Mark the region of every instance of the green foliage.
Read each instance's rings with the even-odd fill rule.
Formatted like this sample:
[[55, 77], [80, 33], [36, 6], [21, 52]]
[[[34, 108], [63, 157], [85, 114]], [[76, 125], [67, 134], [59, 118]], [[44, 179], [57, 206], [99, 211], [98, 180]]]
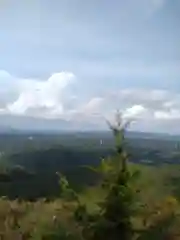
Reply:
[[[105, 240], [113, 239], [114, 240], [119, 239], [119, 235], [124, 240], [128, 240], [132, 239], [133, 235], [133, 227], [131, 221], [131, 217], [135, 212], [134, 195], [135, 193], [130, 183], [135, 180], [139, 176], [138, 172], [131, 174], [128, 169], [126, 161], [127, 161], [127, 155], [124, 150], [123, 145], [124, 137], [124, 133], [126, 124], [121, 123], [122, 119], [117, 116], [117, 126], [109, 125], [113, 131], [114, 136], [116, 144], [116, 153], [115, 157], [107, 160], [102, 159], [100, 164], [97, 168], [91, 167], [87, 167], [90, 169], [100, 174], [102, 178], [102, 187], [105, 187], [107, 190], [107, 194], [105, 198], [99, 205], [99, 211], [94, 214], [88, 214], [86, 206], [79, 203], [78, 207], [75, 212], [75, 217], [78, 222], [82, 225], [83, 229], [83, 234], [85, 239], [98, 240], [104, 239]], [[61, 188], [66, 194], [69, 187], [67, 180], [62, 178], [61, 184]]]
[[78, 196], [76, 192], [72, 189], [70, 188], [69, 183], [65, 176], [61, 174], [57, 173], [58, 174], [60, 178], [59, 183], [60, 186], [61, 198], [65, 199], [67, 201], [74, 201], [72, 200], [78, 201]]
[[[115, 155], [107, 159], [102, 159], [98, 167], [84, 166], [100, 175], [102, 182], [101, 187], [105, 190], [106, 194], [104, 198], [101, 202], [96, 204], [100, 207], [94, 212], [88, 212], [88, 209], [86, 205], [81, 203], [80, 198], [78, 198], [78, 205], [74, 213], [74, 217], [81, 227], [84, 239], [91, 240], [108, 240], [112, 239], [115, 240], [120, 238], [124, 240], [130, 240], [135, 238], [142, 239], [163, 239], [168, 236], [167, 231], [168, 226], [172, 226], [172, 220], [176, 219], [176, 216], [171, 214], [164, 216], [160, 219], [155, 221], [155, 220], [143, 229], [144, 225], [137, 227], [133, 220], [137, 218], [141, 215], [142, 204], [140, 199], [142, 189], [139, 184], [139, 181], [141, 177], [141, 172], [137, 169], [129, 169], [128, 161], [128, 155], [126, 154], [124, 142], [125, 127], [129, 124], [118, 122], [116, 127], [109, 124], [113, 131], [116, 147], [116, 151]], [[64, 185], [69, 187], [66, 178]], [[148, 216], [153, 216], [153, 209]], [[147, 218], [146, 221], [141, 220], [143, 223], [147, 222]], [[122, 119], [117, 117], [118, 121]], [[146, 212], [144, 208], [143, 213]]]

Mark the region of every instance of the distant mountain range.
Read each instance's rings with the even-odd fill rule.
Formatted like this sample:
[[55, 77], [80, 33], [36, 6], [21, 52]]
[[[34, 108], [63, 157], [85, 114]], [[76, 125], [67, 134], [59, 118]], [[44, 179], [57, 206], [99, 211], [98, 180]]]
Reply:
[[[68, 121], [60, 119], [56, 119], [50, 120], [42, 118], [38, 118], [28, 117], [17, 116], [1, 115], [0, 118], [0, 134], [13, 134], [30, 133], [34, 132], [35, 133], [53, 133], [72, 132], [91, 133], [89, 132], [96, 134], [102, 134], [109, 135], [111, 131], [101, 130], [99, 131], [96, 125], [87, 123]], [[172, 135], [160, 133], [152, 133], [132, 131], [128, 131], [127, 133], [127, 137], [130, 138], [163, 139], [180, 141], [180, 135]]]
[[3, 132], [7, 132], [28, 131], [36, 131], [40, 132], [44, 131], [46, 132], [53, 131], [51, 132], [64, 131], [77, 131], [82, 130], [82, 131], [86, 130], [90, 130], [97, 129], [97, 127], [95, 124], [85, 123], [86, 122], [69, 121], [61, 119], [51, 119], [51, 120], [44, 118], [39, 118], [23, 116], [18, 116], [0, 115], [0, 133]]
[[132, 138], [150, 139], [157, 139], [172, 140], [180, 141], [180, 135], [172, 135], [165, 133], [156, 133], [142, 132], [138, 132], [131, 131], [127, 132], [127, 137]]

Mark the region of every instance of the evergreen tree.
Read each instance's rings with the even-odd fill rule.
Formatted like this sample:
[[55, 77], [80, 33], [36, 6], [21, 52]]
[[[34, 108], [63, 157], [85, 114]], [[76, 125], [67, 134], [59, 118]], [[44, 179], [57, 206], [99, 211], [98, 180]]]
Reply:
[[99, 209], [98, 213], [89, 215], [87, 212], [86, 206], [80, 204], [80, 201], [78, 201], [78, 207], [76, 210], [74, 215], [81, 225], [83, 230], [82, 231], [84, 239], [95, 240], [114, 240], [118, 239], [128, 240], [132, 239], [134, 233], [131, 221], [131, 217], [133, 216], [135, 208], [135, 201], [134, 199], [135, 193], [132, 187], [132, 180], [137, 177], [137, 173], [131, 174], [128, 169], [127, 160], [127, 154], [124, 149], [125, 131], [130, 122], [123, 122], [122, 116], [117, 112], [116, 121], [116, 125], [112, 125], [109, 121], [108, 124], [113, 133], [115, 139], [116, 153], [112, 158], [107, 160], [103, 159], [100, 164], [97, 168], [87, 167], [92, 170], [100, 173], [103, 179], [102, 182], [102, 187], [106, 189], [107, 194], [103, 202], [99, 203]]

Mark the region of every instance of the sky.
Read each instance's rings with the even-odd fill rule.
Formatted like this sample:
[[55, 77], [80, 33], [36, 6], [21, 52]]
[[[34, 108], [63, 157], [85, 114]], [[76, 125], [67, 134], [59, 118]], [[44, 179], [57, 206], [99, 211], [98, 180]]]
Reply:
[[39, 118], [44, 118], [53, 124], [54, 119], [62, 119], [69, 122], [86, 124], [87, 128], [92, 124], [98, 129], [106, 128], [105, 118], [112, 119], [115, 110], [119, 109], [123, 114], [124, 118], [134, 118], [134, 123], [131, 129], [144, 131], [180, 133], [180, 27], [180, 0], [174, 0], [88, 0], [15, 0], [0, 0], [0, 121], [5, 116], [12, 120], [16, 116], [27, 121], [28, 117]]

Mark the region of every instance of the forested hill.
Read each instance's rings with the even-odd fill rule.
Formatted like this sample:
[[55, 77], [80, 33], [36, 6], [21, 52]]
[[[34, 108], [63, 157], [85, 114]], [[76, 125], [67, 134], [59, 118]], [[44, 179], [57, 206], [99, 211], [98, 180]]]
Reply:
[[[26, 135], [27, 134], [0, 135], [0, 149], [1, 153], [0, 160], [1, 173], [0, 178], [0, 195], [6, 195], [15, 198], [18, 196], [25, 198], [35, 198], [45, 196], [51, 197], [59, 195], [59, 187], [56, 172], [61, 172], [65, 174], [74, 187], [82, 188], [84, 186], [96, 183], [97, 179], [95, 174], [84, 168], [81, 166], [88, 165], [97, 165], [102, 158], [105, 157], [112, 156], [114, 152], [114, 143], [112, 138], [109, 134], [99, 133], [99, 134], [91, 132], [92, 133], [75, 133], [77, 134], [68, 133], [59, 135], [55, 134], [48, 135], [44, 134]], [[177, 149], [176, 142], [168, 140], [132, 138], [127, 140], [126, 147], [130, 156], [129, 160], [132, 162], [154, 165], [160, 165], [165, 163], [172, 164], [179, 163], [180, 158]]]
[[102, 157], [106, 157], [114, 152], [112, 149], [88, 149], [86, 148], [82, 149], [71, 148], [60, 146], [47, 149], [39, 150], [30, 150], [8, 155], [1, 159], [1, 168], [6, 167], [6, 173], [1, 173], [0, 178], [0, 195], [7, 195], [12, 198], [19, 196], [26, 198], [51, 197], [59, 195], [59, 187], [58, 183], [59, 179], [57, 177], [56, 172], [60, 172], [67, 175], [69, 179], [73, 186], [79, 189], [85, 186], [95, 184], [97, 179], [96, 175], [91, 172], [82, 166], [89, 165], [97, 165]]
[[77, 168], [77, 166], [88, 165], [86, 164], [96, 165], [99, 163], [100, 159], [109, 155], [113, 154], [114, 150], [111, 148], [107, 149], [99, 148], [73, 148], [61, 146], [55, 146], [57, 147], [52, 147], [48, 149], [40, 150], [36, 150], [26, 151], [9, 155], [5, 161], [10, 165], [20, 165], [27, 169], [31, 171], [38, 172], [54, 172], [59, 170], [64, 171], [72, 169]]

